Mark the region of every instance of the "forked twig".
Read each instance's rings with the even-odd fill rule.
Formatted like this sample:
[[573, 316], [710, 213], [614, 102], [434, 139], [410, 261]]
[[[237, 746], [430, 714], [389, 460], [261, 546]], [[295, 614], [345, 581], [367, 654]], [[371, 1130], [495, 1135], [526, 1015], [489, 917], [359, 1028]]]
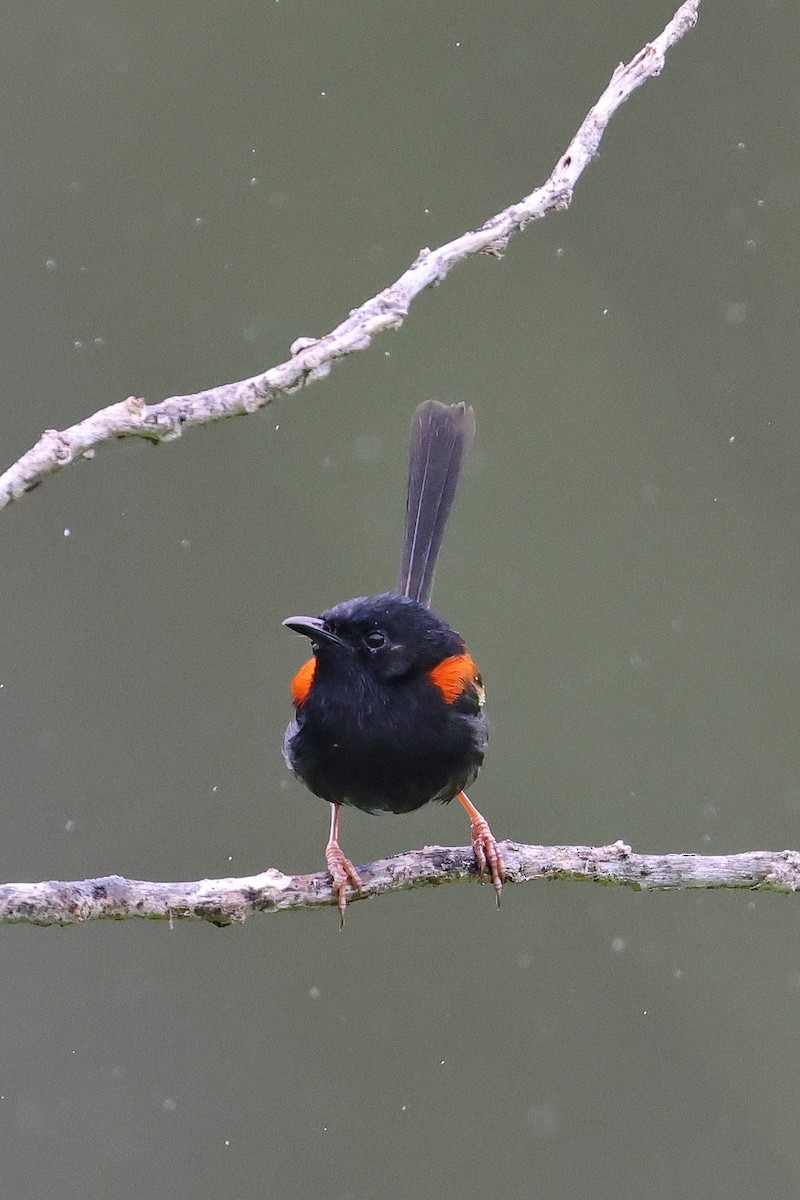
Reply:
[[605, 130], [617, 109], [641, 84], [661, 73], [667, 52], [696, 22], [700, 0], [685, 0], [660, 35], [640, 50], [629, 63], [619, 65], [544, 185], [489, 219], [481, 226], [436, 249], [425, 248], [396, 282], [351, 312], [345, 320], [323, 338], [299, 338], [292, 344], [290, 359], [252, 378], [215, 387], [192, 395], [174, 396], [152, 405], [134, 396], [105, 408], [62, 431], [47, 429], [34, 446], [0, 476], [0, 510], [26, 494], [46, 477], [81, 458], [91, 457], [98, 446], [118, 438], [137, 437], [159, 442], [175, 439], [187, 428], [259, 410], [280, 394], [289, 394], [330, 373], [333, 363], [351, 352], [366, 349], [380, 332], [401, 328], [413, 300], [425, 289], [443, 281], [456, 263], [479, 253], [502, 255], [511, 237], [532, 221], [570, 205], [575, 184], [596, 153]]

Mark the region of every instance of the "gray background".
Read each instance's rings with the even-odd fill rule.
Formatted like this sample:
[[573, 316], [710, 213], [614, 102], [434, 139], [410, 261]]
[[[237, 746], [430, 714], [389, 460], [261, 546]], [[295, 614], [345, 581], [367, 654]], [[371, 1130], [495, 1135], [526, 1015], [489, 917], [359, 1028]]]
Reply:
[[[31, 879], [112, 872], [166, 879], [321, 867], [327, 811], [287, 775], [279, 753], [290, 679], [305, 648], [280, 627], [281, 617], [392, 584], [399, 542], [408, 416], [427, 395], [475, 404], [480, 434], [438, 571], [436, 607], [466, 635], [487, 679], [493, 725], [490, 759], [473, 795], [499, 835], [546, 842], [627, 840], [643, 851], [800, 846], [798, 270], [800, 266], [797, 11], [795, 4], [704, 5], [699, 28], [672, 52], [666, 71], [621, 109], [570, 210], [529, 229], [500, 261], [474, 260], [417, 303], [405, 328], [337, 367], [330, 379], [256, 416], [194, 432], [175, 445], [118, 444], [51, 480], [1, 517], [3, 803], [0, 878]], [[330, 912], [255, 920], [237, 929], [133, 924], [0, 931], [0, 1197], [218, 1198], [243, 1194], [363, 1200], [520, 1194], [538, 1198], [796, 1195], [800, 1186], [800, 969], [797, 901], [749, 894], [638, 895], [568, 883], [511, 888], [498, 915], [489, 890], [463, 887], [398, 896], [354, 908], [342, 937]], [[284, 359], [295, 336], [321, 334], [403, 270], [421, 248], [456, 236], [543, 181], [615, 65], [663, 28], [673, 6], [654, 0], [441, 2], [12, 3], [4, 8], [0, 454], [9, 464], [40, 435], [133, 392], [153, 400], [251, 374]], [[356, 862], [428, 842], [464, 843], [464, 814], [451, 807], [395, 819], [345, 815], [343, 844]]]

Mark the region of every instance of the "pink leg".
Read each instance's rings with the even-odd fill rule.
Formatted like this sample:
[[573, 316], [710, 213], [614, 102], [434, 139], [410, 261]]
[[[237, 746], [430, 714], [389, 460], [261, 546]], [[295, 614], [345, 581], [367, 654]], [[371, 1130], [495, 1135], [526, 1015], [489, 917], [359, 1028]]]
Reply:
[[457, 797], [469, 816], [471, 829], [471, 840], [477, 862], [479, 874], [484, 874], [488, 865], [499, 906], [504, 877], [504, 867], [497, 843], [486, 820], [470, 801], [465, 792], [461, 791]]
[[361, 887], [361, 880], [356, 870], [350, 861], [344, 854], [339, 844], [339, 827], [340, 805], [331, 803], [331, 816], [328, 842], [325, 851], [326, 862], [333, 881], [333, 889], [338, 895], [338, 905], [340, 916], [340, 930], [344, 925], [344, 917], [347, 904], [346, 894], [348, 882], [357, 892]]

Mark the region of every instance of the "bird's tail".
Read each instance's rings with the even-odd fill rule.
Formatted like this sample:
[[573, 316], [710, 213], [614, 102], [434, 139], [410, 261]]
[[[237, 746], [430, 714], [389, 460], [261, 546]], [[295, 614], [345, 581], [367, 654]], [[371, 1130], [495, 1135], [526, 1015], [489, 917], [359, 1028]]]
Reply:
[[461, 403], [450, 406], [428, 399], [416, 409], [412, 419], [405, 525], [398, 591], [426, 605], [430, 603], [436, 561], [441, 547], [444, 530], [464, 463], [474, 438], [476, 426], [474, 410]]

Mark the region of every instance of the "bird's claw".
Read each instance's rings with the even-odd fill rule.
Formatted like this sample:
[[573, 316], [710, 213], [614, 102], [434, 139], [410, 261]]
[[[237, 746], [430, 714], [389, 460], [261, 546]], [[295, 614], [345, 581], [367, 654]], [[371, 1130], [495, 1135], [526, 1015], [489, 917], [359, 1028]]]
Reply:
[[339, 920], [340, 930], [344, 928], [344, 921], [347, 904], [347, 890], [348, 884], [358, 893], [361, 889], [361, 879], [352, 863], [344, 854], [337, 842], [328, 842], [325, 853], [326, 861], [333, 885], [332, 889], [338, 897]]
[[505, 874], [503, 862], [497, 843], [485, 818], [479, 816], [471, 820], [471, 840], [476, 860], [479, 875], [483, 876], [486, 872], [488, 867], [495, 893], [497, 905], [499, 907]]

